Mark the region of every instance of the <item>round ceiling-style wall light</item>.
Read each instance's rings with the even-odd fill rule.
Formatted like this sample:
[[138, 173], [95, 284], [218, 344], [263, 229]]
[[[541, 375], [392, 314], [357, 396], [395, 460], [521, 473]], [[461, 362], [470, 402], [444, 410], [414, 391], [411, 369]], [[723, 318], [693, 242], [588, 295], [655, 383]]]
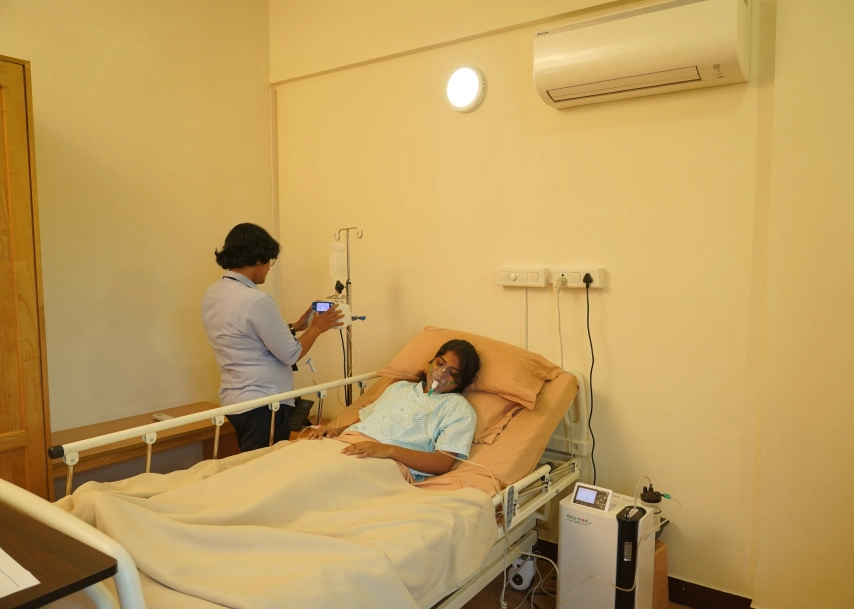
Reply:
[[446, 91], [449, 102], [455, 109], [461, 112], [469, 112], [475, 109], [482, 101], [485, 95], [486, 83], [483, 73], [478, 68], [466, 66], [458, 69], [453, 73], [448, 82]]

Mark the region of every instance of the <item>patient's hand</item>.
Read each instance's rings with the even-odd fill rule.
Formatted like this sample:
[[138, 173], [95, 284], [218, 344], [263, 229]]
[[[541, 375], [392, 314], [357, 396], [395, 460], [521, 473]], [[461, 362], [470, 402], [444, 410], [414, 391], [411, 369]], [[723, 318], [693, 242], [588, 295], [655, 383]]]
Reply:
[[366, 457], [371, 457], [385, 459], [392, 458], [394, 451], [394, 446], [372, 441], [363, 441], [346, 446], [342, 451], [342, 454], [355, 456], [359, 458]]
[[333, 438], [339, 435], [344, 428], [329, 428], [322, 426], [317, 427], [309, 430], [308, 434], [306, 435], [306, 439], [321, 439], [324, 437]]

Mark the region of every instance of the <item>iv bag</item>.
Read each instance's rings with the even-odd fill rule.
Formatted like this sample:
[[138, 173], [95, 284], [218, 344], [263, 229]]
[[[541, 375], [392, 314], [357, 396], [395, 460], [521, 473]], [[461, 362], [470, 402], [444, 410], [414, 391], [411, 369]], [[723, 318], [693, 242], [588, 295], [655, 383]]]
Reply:
[[330, 244], [329, 253], [329, 266], [331, 279], [340, 280], [343, 284], [347, 280], [347, 271], [346, 248], [344, 244], [340, 242], [334, 242]]

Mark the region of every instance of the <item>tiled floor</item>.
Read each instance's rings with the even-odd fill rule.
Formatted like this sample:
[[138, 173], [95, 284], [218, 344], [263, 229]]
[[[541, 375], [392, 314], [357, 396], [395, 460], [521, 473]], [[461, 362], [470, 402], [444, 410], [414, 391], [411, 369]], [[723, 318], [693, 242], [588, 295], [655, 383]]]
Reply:
[[[526, 592], [518, 591], [508, 585], [504, 599], [507, 604], [508, 609], [515, 609], [518, 605], [519, 609], [556, 609], [555, 597], [539, 592], [533, 596], [533, 600]], [[500, 597], [504, 576], [500, 575], [465, 605], [465, 609], [499, 609]], [[551, 576], [547, 581], [545, 587], [553, 590], [555, 586], [555, 580]], [[671, 603], [669, 609], [689, 609], [683, 606]]]

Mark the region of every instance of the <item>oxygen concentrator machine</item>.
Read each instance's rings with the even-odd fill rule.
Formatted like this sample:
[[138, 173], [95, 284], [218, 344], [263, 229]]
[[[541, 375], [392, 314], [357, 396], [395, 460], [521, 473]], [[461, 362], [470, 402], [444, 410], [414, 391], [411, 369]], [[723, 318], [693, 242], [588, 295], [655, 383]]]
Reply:
[[[634, 497], [617, 494], [610, 490], [578, 482], [573, 493], [560, 502], [559, 546], [558, 550], [559, 582], [559, 609], [651, 609], [653, 592], [652, 588], [654, 565], [655, 524], [653, 511], [647, 507], [634, 507]], [[614, 584], [623, 590], [617, 590], [609, 584]]]

